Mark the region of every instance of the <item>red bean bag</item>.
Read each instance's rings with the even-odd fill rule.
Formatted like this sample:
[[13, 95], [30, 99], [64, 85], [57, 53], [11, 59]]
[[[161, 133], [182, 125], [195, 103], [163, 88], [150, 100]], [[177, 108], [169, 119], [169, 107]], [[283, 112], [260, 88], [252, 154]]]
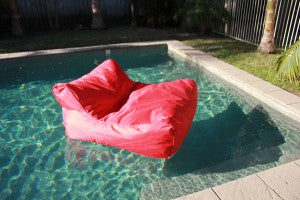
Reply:
[[193, 80], [185, 79], [156, 84], [146, 84], [132, 81], [115, 61], [110, 59], [104, 62], [89, 73], [78, 79], [67, 83], [58, 83], [53, 88], [53, 93], [59, 103], [62, 107], [65, 130], [66, 134], [69, 138], [99, 143], [105, 145], [113, 146], [146, 156], [157, 158], [169, 158], [179, 149], [188, 131], [193, 119], [195, 113], [197, 101], [197, 88], [196, 84]]

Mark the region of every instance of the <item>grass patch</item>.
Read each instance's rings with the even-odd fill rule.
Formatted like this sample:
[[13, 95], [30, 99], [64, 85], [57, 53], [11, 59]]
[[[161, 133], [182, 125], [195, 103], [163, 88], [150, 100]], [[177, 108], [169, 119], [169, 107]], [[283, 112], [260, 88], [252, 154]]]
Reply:
[[167, 30], [163, 29], [138, 28], [124, 27], [112, 27], [105, 30], [85, 30], [77, 31], [71, 30], [67, 31], [49, 32], [33, 33], [26, 35], [22, 37], [15, 37], [7, 36], [1, 37], [0, 42], [0, 53], [4, 53], [26, 51], [30, 51], [46, 49], [64, 48], [71, 47], [88, 46], [95, 45], [108, 44], [130, 42], [144, 41], [167, 40], [175, 39], [180, 40], [196, 38], [196, 34], [190, 34], [179, 31], [172, 29]]
[[1, 36], [0, 43], [0, 53], [5, 53], [25, 51], [31, 51], [45, 49], [49, 49], [73, 47], [107, 44], [129, 42], [162, 40], [171, 40], [173, 39], [180, 40], [194, 47], [248, 72], [257, 76], [271, 83], [296, 94], [300, 96], [300, 82], [294, 84], [278, 79], [275, 68], [276, 61], [279, 54], [261, 54], [256, 51], [256, 46], [252, 45], [228, 38], [225, 38], [217, 35], [213, 35], [209, 37], [204, 37], [194, 34], [187, 33], [173, 29], [160, 29], [121, 27], [111, 27], [105, 30], [87, 30], [75, 31], [71, 30], [67, 31], [32, 33], [21, 37]]
[[207, 38], [184, 40], [185, 43], [209, 54], [224, 61], [237, 67], [271, 83], [300, 96], [300, 82], [292, 83], [282, 80], [277, 77], [276, 68], [275, 66], [279, 53], [275, 54], [262, 54], [256, 51], [257, 47], [253, 45], [242, 42], [228, 38], [216, 37], [207, 37]]

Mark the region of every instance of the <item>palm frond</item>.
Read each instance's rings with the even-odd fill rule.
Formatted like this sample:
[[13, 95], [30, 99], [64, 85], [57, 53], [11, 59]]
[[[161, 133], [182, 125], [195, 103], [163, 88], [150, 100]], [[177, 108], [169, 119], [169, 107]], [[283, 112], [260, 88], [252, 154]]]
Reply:
[[300, 74], [300, 38], [298, 41], [291, 46], [284, 52], [281, 54], [276, 63], [278, 76], [283, 79], [286, 79], [292, 82], [294, 82], [299, 78]]

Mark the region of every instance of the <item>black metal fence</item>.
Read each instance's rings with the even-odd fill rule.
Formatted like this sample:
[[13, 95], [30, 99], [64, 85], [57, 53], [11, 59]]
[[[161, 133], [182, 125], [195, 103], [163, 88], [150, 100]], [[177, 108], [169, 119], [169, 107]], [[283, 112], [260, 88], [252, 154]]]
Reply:
[[[213, 0], [215, 4], [225, 7], [230, 13], [232, 17], [231, 23], [224, 26], [220, 28], [219, 32], [228, 36], [255, 44], [259, 44], [261, 38], [263, 33], [264, 24], [265, 16], [265, 12], [267, 0]], [[299, 39], [300, 29], [300, 0], [277, 0], [276, 14], [275, 35], [275, 42], [277, 47], [285, 49]]]
[[[92, 12], [91, 5], [91, 0], [17, 0], [19, 11], [22, 17], [25, 28], [30, 29], [34, 29], [38, 30], [50, 28], [50, 23], [55, 22], [57, 18], [59, 28], [70, 28], [81, 25], [84, 26], [89, 26], [91, 21]], [[113, 20], [116, 21], [129, 21], [130, 15], [130, 7], [129, 0], [101, 0], [101, 4], [103, 15], [105, 19], [113, 19], [117, 18], [120, 20]]]

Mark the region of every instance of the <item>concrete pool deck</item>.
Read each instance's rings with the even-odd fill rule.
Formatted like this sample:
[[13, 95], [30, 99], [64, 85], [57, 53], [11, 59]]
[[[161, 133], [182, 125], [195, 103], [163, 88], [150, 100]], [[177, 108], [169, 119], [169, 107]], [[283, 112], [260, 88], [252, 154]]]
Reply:
[[[117, 48], [139, 47], [143, 46], [160, 45], [164, 44], [168, 46], [168, 51], [184, 58], [196, 64], [200, 67], [212, 73], [268, 105], [278, 111], [299, 123], [300, 123], [300, 97], [290, 93], [259, 78], [196, 49], [178, 41], [158, 41], [156, 42], [146, 42], [128, 43], [82, 47], [59, 49], [34, 51], [0, 54], [0, 59], [7, 59], [36, 56], [59, 54], [85, 51], [102, 50]], [[196, 193], [179, 198], [180, 199], [251, 199], [300, 199], [300, 166], [300, 161], [298, 160], [255, 174], [218, 186]]]
[[246, 199], [265, 200], [293, 200], [300, 199], [300, 160], [295, 161], [287, 163], [274, 168], [269, 169], [243, 178], [239, 179], [214, 187], [207, 189], [175, 199], [178, 200], [242, 200]]

